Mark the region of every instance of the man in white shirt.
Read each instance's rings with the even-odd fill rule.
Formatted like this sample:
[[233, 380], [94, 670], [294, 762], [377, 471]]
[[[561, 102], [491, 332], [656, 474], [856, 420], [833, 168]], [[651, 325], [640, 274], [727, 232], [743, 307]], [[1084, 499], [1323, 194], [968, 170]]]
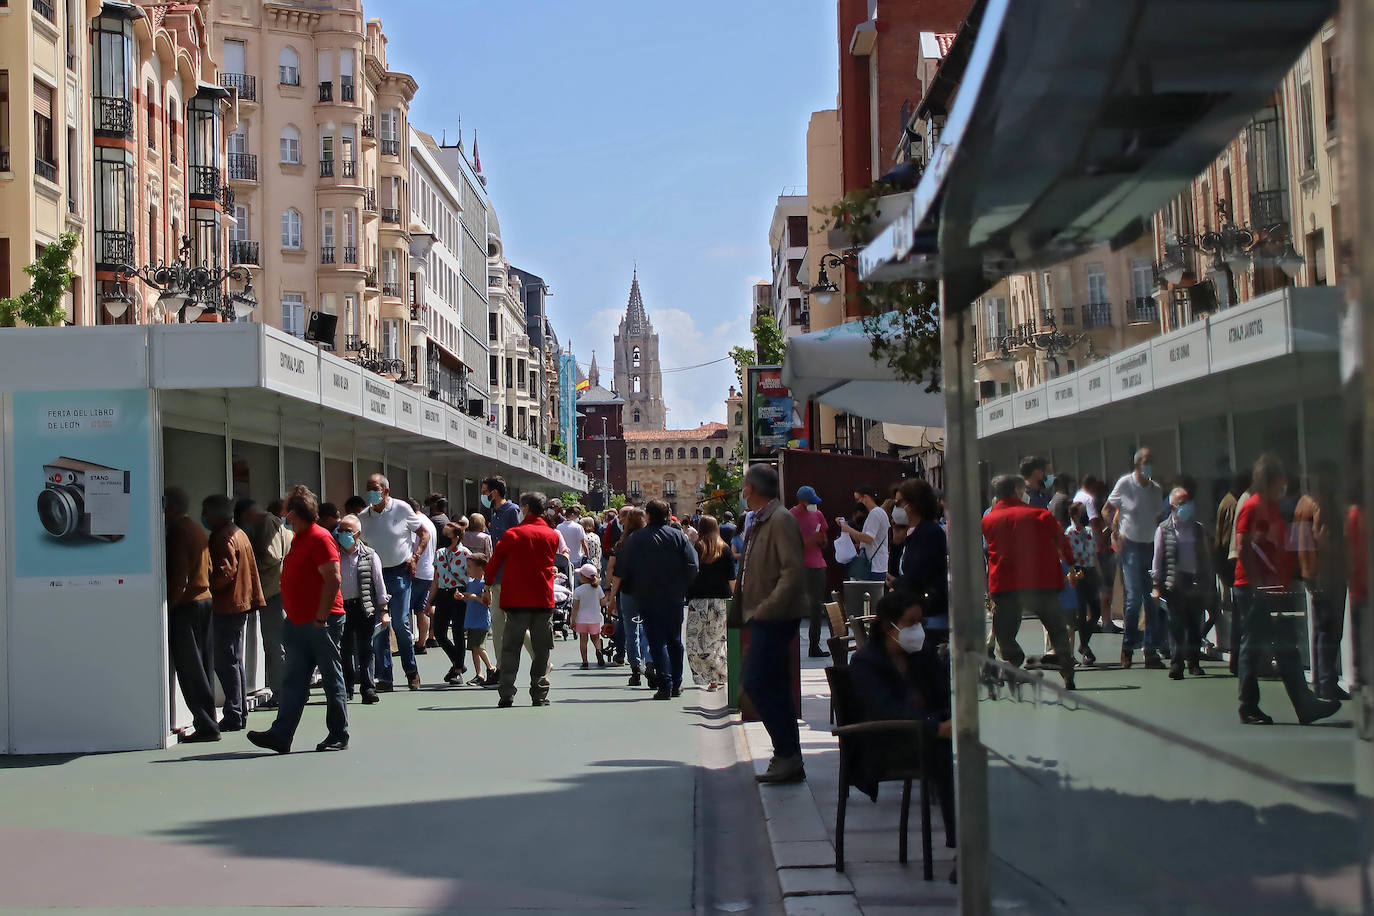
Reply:
[[870, 486], [861, 486], [855, 490], [855, 499], [863, 504], [869, 512], [861, 531], [854, 530], [842, 516], [836, 519], [843, 533], [849, 534], [857, 546], [864, 550], [870, 560], [872, 581], [885, 581], [887, 574], [891, 523], [888, 515], [876, 500], [876, 490]]
[[1150, 449], [1141, 447], [1134, 455], [1134, 470], [1119, 479], [1103, 507], [1104, 517], [1119, 554], [1125, 594], [1121, 663], [1124, 669], [1131, 667], [1133, 650], [1143, 643], [1138, 619], [1143, 605], [1147, 623], [1143, 637], [1145, 668], [1165, 669], [1158, 652], [1160, 639], [1165, 630], [1160, 619], [1161, 610], [1150, 596], [1153, 586], [1150, 573], [1154, 550], [1154, 536], [1163, 509], [1165, 496], [1162, 487], [1152, 479], [1154, 471]]
[[570, 506], [564, 509], [564, 520], [557, 525], [557, 529], [568, 549], [574, 570], [579, 567], [586, 561], [585, 539], [587, 535], [580, 521], [580, 514], [576, 506]]
[[[365, 498], [369, 506], [360, 519], [364, 540], [379, 554], [385, 588], [389, 597], [388, 608], [401, 655], [402, 664], [411, 690], [419, 690], [420, 683], [410, 623], [410, 604], [412, 584], [418, 564], [433, 539], [418, 515], [406, 502], [391, 498], [388, 479], [383, 475], [374, 473], [368, 480]], [[382, 692], [392, 690], [392, 666], [389, 640], [384, 630], [376, 636], [374, 643], [377, 687]]]
[[417, 560], [416, 567], [412, 580], [411, 601], [411, 609], [415, 618], [416, 630], [415, 650], [417, 654], [425, 654], [430, 640], [430, 618], [426, 612], [430, 587], [435, 575], [434, 566], [438, 537], [437, 530], [431, 518], [422, 511], [419, 502], [411, 498], [406, 501], [418, 517], [428, 536], [428, 542]]

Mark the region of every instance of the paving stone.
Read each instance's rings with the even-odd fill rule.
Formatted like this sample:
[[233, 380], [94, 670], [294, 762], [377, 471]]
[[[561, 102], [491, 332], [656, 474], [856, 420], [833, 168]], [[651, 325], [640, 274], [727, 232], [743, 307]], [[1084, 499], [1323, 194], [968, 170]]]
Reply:
[[834, 895], [790, 897], [784, 900], [784, 908], [787, 916], [866, 916], [853, 895]]
[[780, 868], [787, 867], [810, 867], [833, 866], [835, 852], [832, 844], [827, 841], [784, 841], [775, 843], [772, 847], [776, 866]]
[[842, 873], [836, 872], [833, 868], [778, 868], [779, 881], [784, 897], [801, 896], [816, 894], [853, 894], [854, 889], [849, 879]]

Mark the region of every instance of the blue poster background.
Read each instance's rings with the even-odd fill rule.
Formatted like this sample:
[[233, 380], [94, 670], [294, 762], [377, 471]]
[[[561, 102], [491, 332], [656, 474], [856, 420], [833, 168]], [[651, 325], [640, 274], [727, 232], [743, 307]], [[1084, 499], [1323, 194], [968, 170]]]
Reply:
[[[16, 392], [13, 396], [14, 459], [10, 492], [15, 496], [14, 567], [17, 577], [43, 578], [150, 574], [152, 570], [152, 555], [149, 540], [151, 507], [150, 396], [147, 389], [126, 390], [39, 392]], [[44, 466], [63, 456], [130, 472], [128, 533], [117, 542], [74, 536], [60, 540], [48, 534], [37, 513], [37, 499], [45, 485]]]

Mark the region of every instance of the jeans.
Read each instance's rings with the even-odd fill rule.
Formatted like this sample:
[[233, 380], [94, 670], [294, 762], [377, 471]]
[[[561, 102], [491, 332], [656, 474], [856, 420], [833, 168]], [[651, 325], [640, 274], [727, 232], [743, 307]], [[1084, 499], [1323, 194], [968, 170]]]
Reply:
[[1086, 648], [1092, 635], [1093, 626], [1101, 622], [1102, 615], [1100, 575], [1095, 567], [1085, 567], [1081, 578], [1075, 587], [1078, 599], [1078, 632], [1081, 645]]
[[168, 636], [170, 661], [183, 697], [192, 716], [197, 733], [214, 735], [219, 733], [210, 678], [212, 669], [211, 632], [211, 600], [207, 598], [171, 607], [168, 614]]
[[805, 571], [806, 599], [809, 606], [809, 647], [813, 650], [823, 648], [820, 639], [823, 620], [829, 632], [829, 620], [825, 606], [825, 593], [827, 570], [823, 568], [812, 568], [808, 567]]
[[1070, 633], [1064, 619], [1064, 613], [1059, 603], [1059, 591], [1052, 589], [1026, 589], [993, 593], [993, 635], [1003, 661], [1018, 667], [1025, 661], [1025, 655], [1019, 644], [1018, 635], [1023, 616], [1027, 613], [1039, 619], [1049, 636], [1054, 653], [1066, 677], [1072, 674], [1074, 666]]
[[1277, 663], [1280, 677], [1295, 709], [1311, 700], [1312, 694], [1306, 682], [1297, 645], [1298, 637], [1291, 619], [1275, 615], [1274, 611], [1287, 606], [1286, 596], [1258, 593], [1250, 586], [1236, 585], [1232, 591], [1238, 616], [1244, 619], [1238, 664], [1239, 701], [1242, 711], [1258, 710], [1260, 694], [1258, 668], [1262, 657], [1271, 652]]
[[329, 737], [348, 737], [345, 689], [341, 665], [340, 642], [344, 626], [344, 615], [332, 614], [326, 626], [317, 626], [313, 621], [302, 624], [287, 622], [283, 630], [283, 641], [285, 652], [285, 669], [276, 719], [268, 731], [274, 739], [290, 746], [308, 700], [312, 670], [318, 665], [323, 678], [323, 689], [326, 702], [326, 721]]
[[792, 695], [789, 664], [793, 651], [793, 640], [798, 634], [795, 620], [748, 622], [749, 640], [741, 686], [752, 702], [771, 739], [776, 757], [796, 757], [801, 753], [797, 714]]
[[215, 671], [225, 695], [223, 718], [226, 727], [242, 726], [246, 720], [246, 677], [243, 660], [245, 627], [248, 613], [214, 615], [212, 619]]
[[1322, 590], [1314, 590], [1311, 594], [1315, 634], [1314, 679], [1319, 691], [1331, 691], [1338, 687], [1338, 682], [1341, 671], [1341, 646], [1344, 624], [1344, 609], [1333, 593]]
[[548, 675], [550, 654], [553, 648], [552, 609], [507, 609], [505, 625], [500, 650], [500, 678], [498, 691], [501, 699], [513, 699], [516, 692], [515, 683], [519, 668], [521, 649], [528, 633], [532, 643], [532, 657], [530, 673], [530, 697], [537, 703], [547, 698], [549, 691]]
[[266, 599], [266, 606], [258, 612], [264, 656], [264, 677], [266, 685], [274, 696], [278, 693], [283, 675], [284, 659], [282, 644], [282, 630], [285, 623], [282, 596], [278, 593]]
[[651, 606], [642, 611], [643, 625], [651, 656], [660, 679], [660, 686], [669, 686], [673, 689], [680, 689], [683, 677], [684, 648], [682, 637], [684, 606], [682, 602], [673, 602], [665, 605]]
[[1172, 656], [1172, 666], [1179, 670], [1186, 664], [1197, 664], [1200, 660], [1204, 595], [1195, 577], [1189, 573], [1179, 572], [1175, 574], [1178, 581], [1173, 589], [1166, 589], [1162, 593], [1168, 607], [1167, 613], [1174, 650]]
[[1158, 606], [1150, 596], [1153, 586], [1150, 569], [1153, 558], [1153, 545], [1123, 540], [1120, 550], [1120, 559], [1125, 593], [1122, 648], [1123, 652], [1131, 652], [1142, 646], [1142, 635], [1139, 625], [1140, 609], [1144, 605], [1146, 624], [1143, 639], [1144, 648], [1149, 653], [1160, 649], [1160, 618]]
[[[407, 566], [401, 565], [383, 569], [383, 579], [389, 598], [388, 608], [391, 618], [391, 627], [396, 636], [403, 669], [407, 677], [414, 677], [418, 671], [410, 622], [410, 598], [412, 581]], [[385, 630], [377, 634], [374, 640], [374, 661], [376, 680], [390, 684], [393, 680], [393, 666], [388, 635]]]
[[639, 669], [651, 660], [648, 642], [642, 622], [635, 622], [635, 618], [641, 616], [635, 605], [633, 597], [622, 592], [618, 597], [618, 611], [623, 632], [622, 642], [632, 669]]
[[[466, 603], [452, 590], [441, 589], [436, 592], [434, 604], [434, 615], [431, 627], [431, 636], [435, 639], [450, 661], [452, 666], [460, 671], [465, 670], [463, 625], [466, 613]], [[457, 644], [450, 637], [450, 631], [458, 632]]]
[[376, 622], [375, 614], [365, 612], [360, 599], [345, 599], [346, 616], [343, 631], [341, 653], [342, 670], [346, 686], [349, 690], [357, 684], [364, 695], [375, 692], [373, 668], [373, 633]]

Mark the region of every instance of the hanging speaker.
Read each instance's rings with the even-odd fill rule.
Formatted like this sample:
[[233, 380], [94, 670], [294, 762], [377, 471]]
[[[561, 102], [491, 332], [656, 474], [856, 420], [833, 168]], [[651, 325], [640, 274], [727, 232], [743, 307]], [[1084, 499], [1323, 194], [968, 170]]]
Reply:
[[316, 311], [310, 314], [304, 340], [333, 347], [338, 316]]

